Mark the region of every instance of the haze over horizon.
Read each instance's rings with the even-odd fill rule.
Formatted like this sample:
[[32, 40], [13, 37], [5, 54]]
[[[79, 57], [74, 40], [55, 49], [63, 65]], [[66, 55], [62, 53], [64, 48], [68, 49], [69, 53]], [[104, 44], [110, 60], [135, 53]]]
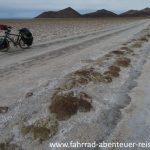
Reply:
[[133, 1], [127, 0], [121, 0], [123, 1], [117, 0], [109, 0], [109, 2], [107, 2], [104, 0], [79, 0], [74, 1], [72, 0], [43, 0], [45, 1], [37, 0], [24, 1], [16, 0], [10, 0], [12, 1], [4, 0], [0, 0], [0, 18], [30, 18], [34, 17], [40, 13], [45, 11], [54, 10], [58, 10], [63, 9], [67, 7], [71, 7], [83, 14], [84, 13], [95, 11], [99, 9], [106, 9], [114, 12], [119, 14], [120, 13], [124, 12], [131, 9], [135, 9], [139, 10], [150, 6], [150, 0], [131, 0]]

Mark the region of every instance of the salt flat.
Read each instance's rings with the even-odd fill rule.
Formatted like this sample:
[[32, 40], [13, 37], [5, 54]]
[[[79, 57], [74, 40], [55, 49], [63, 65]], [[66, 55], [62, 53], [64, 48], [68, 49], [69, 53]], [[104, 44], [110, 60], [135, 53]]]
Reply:
[[[117, 125], [123, 117], [121, 110], [128, 106], [132, 100], [128, 94], [132, 88], [136, 86], [134, 79], [139, 76], [145, 61], [148, 59], [149, 51], [150, 23], [149, 19], [119, 19], [83, 19], [64, 20], [60, 19], [44, 20], [26, 20], [22, 21], [2, 20], [0, 22], [14, 26], [17, 29], [23, 27], [29, 27], [33, 33], [35, 39], [34, 44], [30, 49], [24, 50], [17, 48], [10, 49], [8, 53], [0, 52], [0, 103], [1, 107], [8, 107], [5, 113], [0, 113], [0, 139], [1, 143], [7, 142], [9, 146], [20, 147], [27, 150], [38, 149], [48, 150], [49, 142], [66, 142], [71, 140], [78, 141], [87, 142], [108, 140], [115, 130]], [[70, 103], [66, 105], [64, 97], [72, 102], [72, 99], [79, 101], [76, 105]], [[109, 69], [115, 67], [119, 68], [118, 71]], [[65, 103], [59, 103], [55, 106], [58, 99]], [[69, 106], [72, 108], [68, 113]]]

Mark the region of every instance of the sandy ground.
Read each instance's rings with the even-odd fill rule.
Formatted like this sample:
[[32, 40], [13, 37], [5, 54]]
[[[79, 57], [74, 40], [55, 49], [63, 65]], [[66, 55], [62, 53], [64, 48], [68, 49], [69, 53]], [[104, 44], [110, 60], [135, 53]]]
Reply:
[[[56, 20], [17, 21], [0, 21], [1, 23], [14, 24], [15, 28], [26, 26], [31, 28], [35, 36], [35, 44], [29, 49], [24, 51], [19, 49], [13, 48], [8, 52], [0, 52], [0, 136], [0, 147], [11, 147], [29, 150], [37, 149], [41, 150], [54, 149], [49, 147], [49, 142], [68, 142], [70, 141], [91, 142], [95, 141], [100, 142], [110, 140], [118, 134], [123, 134], [122, 126], [118, 124], [125, 118], [126, 125], [135, 122], [136, 118], [132, 119], [129, 115], [122, 111], [125, 107], [132, 103], [136, 103], [136, 98], [134, 98], [134, 94], [128, 95], [131, 89], [137, 85], [135, 79], [140, 75], [144, 62], [149, 59], [149, 51], [150, 23], [149, 19], [140, 19], [96, 20], [74, 20], [66, 21]], [[117, 71], [113, 70], [113, 74], [106, 71], [112, 66], [116, 66], [120, 69]], [[70, 102], [66, 107], [64, 99], [69, 98]], [[77, 104], [71, 103], [73, 99], [79, 101]], [[128, 135], [121, 140], [128, 141]], [[57, 103], [58, 99], [62, 100], [63, 104]], [[88, 73], [81, 77], [83, 71]], [[147, 95], [144, 102], [148, 102]], [[137, 110], [136, 117], [141, 110]], [[81, 73], [76, 74], [79, 69]], [[90, 68], [94, 68], [93, 73]], [[136, 105], [140, 106], [140, 99], [138, 104]], [[132, 130], [134, 135], [136, 131]], [[86, 148], [77, 148], [80, 149], [88, 149]], [[143, 109], [146, 106], [142, 105]], [[64, 106], [67, 109], [63, 110]], [[137, 141], [136, 137], [132, 136]], [[72, 109], [69, 111], [68, 107]], [[90, 69], [90, 73], [87, 71]], [[144, 91], [148, 89], [146, 87]], [[147, 139], [144, 133], [145, 139]], [[95, 149], [99, 149], [97, 146]]]

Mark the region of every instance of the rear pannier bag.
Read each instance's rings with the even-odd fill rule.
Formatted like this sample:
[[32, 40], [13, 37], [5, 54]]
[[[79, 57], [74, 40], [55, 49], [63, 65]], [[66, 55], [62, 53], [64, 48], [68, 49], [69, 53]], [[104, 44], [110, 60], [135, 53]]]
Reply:
[[25, 28], [24, 28], [20, 29], [20, 31], [21, 37], [25, 44], [29, 45], [28, 46], [32, 45], [33, 41], [33, 37], [32, 34], [29, 29]]

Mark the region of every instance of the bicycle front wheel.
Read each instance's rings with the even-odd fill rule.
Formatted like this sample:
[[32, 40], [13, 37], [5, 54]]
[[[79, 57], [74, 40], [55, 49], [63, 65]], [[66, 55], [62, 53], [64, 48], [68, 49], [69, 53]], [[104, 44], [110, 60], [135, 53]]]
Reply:
[[8, 51], [8, 50], [10, 47], [9, 41], [6, 39], [1, 39], [2, 41], [0, 45], [0, 51]]
[[19, 41], [19, 45], [22, 49], [26, 49], [30, 47], [22, 40], [22, 37]]

